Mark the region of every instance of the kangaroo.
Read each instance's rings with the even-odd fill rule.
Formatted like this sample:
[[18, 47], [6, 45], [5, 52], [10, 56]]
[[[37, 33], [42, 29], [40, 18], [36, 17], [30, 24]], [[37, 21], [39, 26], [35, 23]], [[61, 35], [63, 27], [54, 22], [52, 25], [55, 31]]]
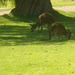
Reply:
[[[51, 40], [51, 33], [52, 31], [55, 35], [55, 39], [56, 41], [56, 36], [58, 33], [59, 37], [58, 37], [60, 41], [60, 35], [62, 38], [62, 35], [66, 36], [69, 40], [71, 37], [72, 30], [68, 30], [67, 32], [63, 24], [59, 23], [60, 22], [55, 22], [54, 24], [53, 22], [49, 28], [49, 40]], [[63, 41], [63, 38], [62, 39]]]
[[36, 23], [32, 25], [31, 26], [31, 32], [33, 32], [36, 28], [37, 26], [38, 28], [38, 32], [39, 30], [40, 25], [41, 27], [41, 31], [43, 34], [43, 26], [49, 29], [49, 26], [53, 23], [55, 22], [53, 15], [49, 13], [43, 13], [40, 15], [39, 16]]

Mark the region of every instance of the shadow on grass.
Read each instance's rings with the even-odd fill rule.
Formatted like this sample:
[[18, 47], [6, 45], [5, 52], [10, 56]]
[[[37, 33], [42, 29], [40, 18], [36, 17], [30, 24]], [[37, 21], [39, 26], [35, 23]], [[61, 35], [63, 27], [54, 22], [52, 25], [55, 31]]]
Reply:
[[[43, 34], [39, 33], [38, 32], [36, 29], [34, 33], [30, 32], [29, 27], [27, 26], [18, 26], [14, 25], [16, 26], [5, 25], [4, 26], [0, 26], [0, 46], [11, 46], [24, 45], [32, 45], [43, 44], [44, 46], [44, 44], [48, 45], [55, 44], [53, 45], [60, 44], [58, 45], [65, 44], [66, 41], [67, 41], [69, 40], [58, 41], [53, 40], [49, 41], [48, 38], [48, 33]], [[46, 30], [45, 29], [45, 31], [46, 31]], [[52, 35], [52, 37], [53, 37], [53, 36]], [[45, 39], [45, 40], [44, 41], [44, 39]], [[47, 40], [46, 41], [46, 39], [47, 39]]]
[[[2, 26], [1, 24], [0, 29], [0, 46], [9, 46], [24, 45], [31, 45], [29, 44], [33, 45], [36, 44], [34, 45], [39, 44], [49, 44], [47, 45], [53, 44], [57, 44], [62, 45], [60, 44], [65, 44], [66, 41], [67, 41], [69, 40], [58, 41], [57, 41], [51, 40], [53, 41], [45, 40], [41, 40], [44, 39], [48, 39], [48, 32], [46, 35], [46, 33], [42, 35], [40, 32], [39, 34], [37, 30], [34, 31], [34, 33], [31, 33], [30, 28], [29, 26], [24, 26], [14, 25], [16, 26], [10, 25], [4, 25]], [[14, 15], [9, 14], [11, 15], [5, 15], [1, 16], [3, 17], [10, 20], [11, 21], [17, 22], [20, 21], [18, 22], [32, 23], [36, 22], [36, 21], [38, 17], [38, 15], [34, 16], [36, 15], [21, 15], [15, 14], [17, 15], [13, 14]], [[63, 24], [67, 24], [65, 25], [69, 30], [70, 28], [74, 30], [74, 28], [75, 30], [75, 25], [74, 27], [75, 22], [75, 18], [65, 16], [54, 10], [51, 12], [54, 16], [55, 17], [55, 21], [65, 23]], [[75, 37], [74, 37], [72, 37], [72, 40], [75, 40]], [[73, 31], [73, 36], [74, 36], [75, 32], [75, 31]], [[45, 29], [44, 31], [46, 31]]]
[[6, 25], [2, 25], [4, 26], [0, 26], [0, 45], [3, 46], [10, 46], [15, 45], [26, 44], [26, 42], [33, 42], [31, 41], [33, 40], [30, 41], [29, 38], [31, 37], [30, 32], [28, 26], [18, 26], [14, 25], [16, 26]]
[[[60, 13], [57, 11], [55, 10], [50, 11], [51, 14], [55, 17], [55, 21], [58, 21], [58, 22], [69, 22], [72, 21], [73, 22], [75, 21], [75, 16], [73, 17], [64, 16], [67, 15], [66, 13], [69, 13], [69, 12], [62, 11], [60, 10]], [[64, 13], [64, 15], [63, 14], [61, 14], [61, 12], [63, 12]], [[73, 14], [75, 14], [74, 11]], [[70, 15], [68, 14], [70, 16], [71, 14]]]
[[[36, 22], [39, 15], [24, 15], [14, 14], [10, 14], [8, 15], [6, 14], [1, 17], [3, 17], [10, 20], [10, 21], [19, 22], [17, 21], [21, 22], [34, 23]], [[53, 10], [50, 12], [54, 17], [56, 22], [60, 22], [64, 24], [66, 23], [67, 24], [64, 26], [69, 27], [71, 28], [74, 27], [75, 21], [75, 16], [73, 17], [69, 17], [62, 14], [55, 10]], [[66, 12], [62, 11], [60, 12], [62, 12], [66, 14]], [[74, 11], [73, 14], [75, 14]]]
[[6, 14], [1, 16], [11, 21], [18, 22], [19, 21], [20, 22], [24, 22], [31, 23], [36, 22], [36, 21], [38, 17], [38, 15], [24, 15], [14, 14], [10, 14], [8, 15]]
[[[56, 22], [61, 22], [67, 29], [75, 29], [75, 16], [73, 16], [75, 14], [74, 12], [73, 13], [71, 12], [72, 14], [70, 14], [69, 12], [60, 11], [60, 13], [57, 11], [56, 10], [53, 10], [50, 12], [55, 17], [55, 20]], [[68, 14], [70, 16], [72, 15], [73, 17], [64, 16]], [[61, 12], [63, 12], [63, 14], [61, 14]], [[63, 14], [64, 14], [64, 15]]]
[[[75, 24], [75, 16], [73, 17], [69, 17], [62, 14], [55, 10], [53, 10], [50, 12], [54, 17], [56, 22], [60, 22], [64, 24], [65, 26], [66, 27], [70, 29], [75, 28], [74, 26]], [[6, 15], [6, 14], [1, 17], [3, 17], [10, 20], [10, 21], [19, 22], [24, 22], [27, 23], [25, 22], [30, 23], [35, 23], [36, 22], [39, 15], [24, 15], [14, 14]], [[66, 14], [66, 12], [62, 11], [60, 12], [62, 12]], [[73, 14], [75, 14], [74, 11]]]

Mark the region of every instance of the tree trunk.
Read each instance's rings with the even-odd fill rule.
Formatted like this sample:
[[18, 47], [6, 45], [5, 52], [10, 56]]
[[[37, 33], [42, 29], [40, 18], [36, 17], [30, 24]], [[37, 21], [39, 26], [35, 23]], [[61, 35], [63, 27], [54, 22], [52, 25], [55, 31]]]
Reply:
[[15, 4], [16, 4], [15, 8], [11, 11], [11, 13], [24, 14], [40, 14], [44, 12], [50, 12], [48, 11], [52, 10], [52, 8], [51, 1], [49, 0], [15, 0]]

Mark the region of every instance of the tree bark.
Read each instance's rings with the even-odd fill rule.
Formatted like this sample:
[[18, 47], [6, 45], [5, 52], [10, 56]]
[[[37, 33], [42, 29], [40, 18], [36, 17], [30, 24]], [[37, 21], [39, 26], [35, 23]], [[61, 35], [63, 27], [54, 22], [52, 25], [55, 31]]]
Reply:
[[16, 4], [15, 8], [11, 11], [11, 13], [24, 14], [40, 14], [44, 12], [50, 12], [48, 11], [52, 10], [52, 5], [50, 0], [15, 0], [15, 4]]

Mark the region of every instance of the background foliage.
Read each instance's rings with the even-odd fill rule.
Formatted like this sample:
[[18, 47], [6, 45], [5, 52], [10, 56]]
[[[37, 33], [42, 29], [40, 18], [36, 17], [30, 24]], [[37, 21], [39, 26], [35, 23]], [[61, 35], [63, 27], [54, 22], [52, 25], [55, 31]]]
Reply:
[[14, 0], [0, 0], [0, 7], [11, 7], [15, 5]]

